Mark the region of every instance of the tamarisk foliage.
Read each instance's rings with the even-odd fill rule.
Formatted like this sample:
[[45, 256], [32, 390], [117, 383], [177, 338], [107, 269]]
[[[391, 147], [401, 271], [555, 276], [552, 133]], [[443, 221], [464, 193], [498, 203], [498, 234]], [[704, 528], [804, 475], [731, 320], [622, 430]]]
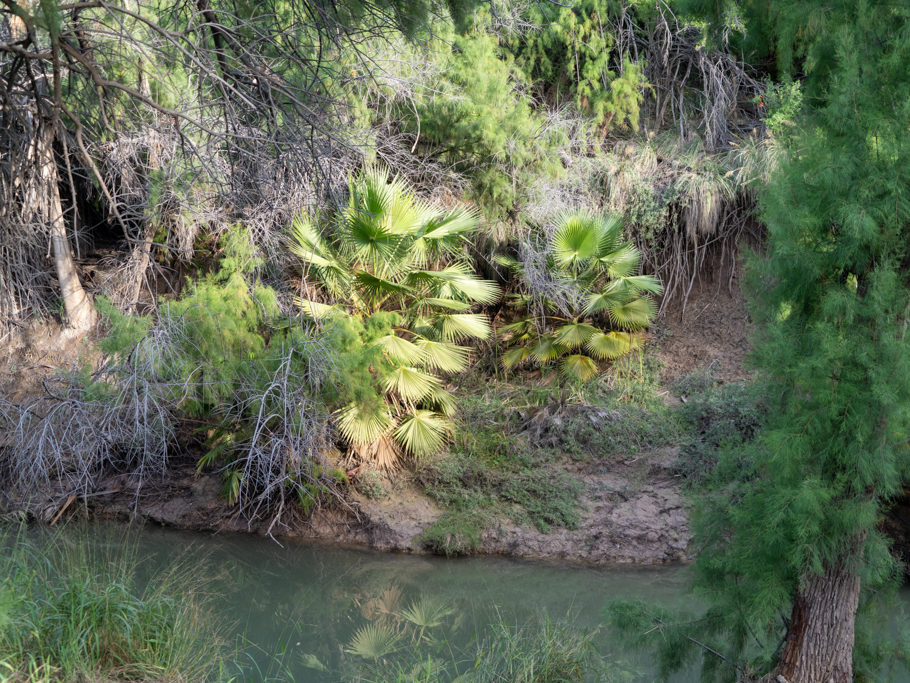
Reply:
[[[712, 489], [704, 495], [697, 525], [702, 550], [697, 564], [699, 588], [713, 605], [696, 640], [704, 648], [706, 662], [737, 664], [740, 675], [771, 673], [791, 683], [846, 682], [864, 676], [877, 679], [883, 655], [879, 643], [865, 643], [854, 625], [882, 586], [898, 573], [877, 525], [885, 506], [901, 491], [910, 471], [910, 186], [910, 149], [905, 138], [910, 122], [910, 80], [905, 69], [910, 55], [910, 9], [898, 3], [811, 2], [743, 3], [737, 9], [748, 22], [747, 30], [778, 37], [774, 48], [784, 80], [803, 71], [804, 109], [784, 142], [785, 156], [759, 200], [768, 231], [767, 252], [752, 259], [749, 289], [758, 329], [754, 362], [768, 382], [769, 423], [753, 447], [730, 452], [718, 463]], [[729, 680], [735, 670], [722, 665], [705, 669]]]

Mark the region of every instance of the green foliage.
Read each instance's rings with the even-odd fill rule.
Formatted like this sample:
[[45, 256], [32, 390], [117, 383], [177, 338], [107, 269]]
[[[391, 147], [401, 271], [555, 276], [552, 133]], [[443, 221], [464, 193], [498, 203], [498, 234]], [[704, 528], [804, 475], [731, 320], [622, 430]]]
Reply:
[[304, 314], [326, 326], [344, 329], [362, 378], [351, 383], [356, 394], [337, 413], [337, 425], [354, 450], [383, 469], [395, 465], [399, 448], [417, 457], [439, 451], [451, 426], [447, 418], [455, 404], [450, 394], [443, 389], [439, 373], [460, 371], [467, 366], [469, 350], [459, 342], [488, 337], [491, 328], [485, 315], [469, 312], [474, 303], [490, 304], [500, 296], [495, 283], [479, 279], [461, 253], [467, 236], [477, 230], [477, 217], [465, 210], [441, 211], [416, 198], [401, 178], [390, 179], [387, 171], [373, 167], [351, 182], [349, 207], [334, 217], [324, 235], [303, 215], [294, 222], [292, 251], [305, 263], [305, 272], [320, 288], [319, 296], [296, 300]]
[[770, 135], [777, 138], [789, 133], [796, 124], [796, 120], [803, 105], [803, 99], [800, 81], [793, 81], [779, 84], [769, 83], [760, 97], [759, 102], [763, 115], [763, 120]]
[[[219, 630], [209, 617], [205, 598], [189, 567], [178, 567], [143, 587], [135, 578], [141, 560], [130, 552], [114, 559], [102, 543], [53, 537], [42, 552], [37, 552], [20, 529], [18, 537], [4, 533], [0, 594], [4, 595], [0, 640], [0, 677], [12, 680], [154, 680], [206, 680], [225, 663], [226, 649]], [[120, 548], [125, 541], [120, 535], [114, 544]], [[126, 548], [133, 541], [127, 537]]]
[[689, 486], [703, 485], [717, 463], [720, 451], [734, 452], [755, 439], [765, 422], [766, 408], [761, 397], [761, 387], [756, 384], [731, 384], [718, 387], [711, 386], [688, 392], [684, 395], [686, 402], [680, 407], [680, 417], [686, 428], [687, 441], [681, 447], [677, 466]]
[[640, 65], [631, 61], [628, 55], [615, 53], [615, 41], [608, 18], [621, 7], [613, 0], [581, 0], [570, 5], [532, 4], [527, 11], [529, 21], [541, 26], [540, 30], [528, 31], [509, 39], [508, 45], [530, 82], [545, 84], [556, 91], [565, 90], [581, 110], [588, 112], [604, 132], [625, 127], [638, 131], [640, 108], [646, 83]]
[[[637, 274], [640, 268], [640, 252], [629, 242], [623, 240], [623, 222], [616, 216], [576, 213], [562, 216], [546, 248], [545, 263], [549, 277], [564, 293], [560, 302], [548, 297], [542, 301], [549, 315], [541, 319], [531, 313], [532, 300], [528, 294], [521, 295], [517, 301], [526, 307], [526, 315], [499, 329], [510, 347], [503, 357], [505, 368], [512, 368], [529, 359], [540, 366], [551, 364], [558, 359], [561, 374], [568, 380], [587, 381], [599, 374], [597, 362], [620, 357], [638, 347], [641, 341], [640, 330], [648, 325], [656, 314], [656, 307], [648, 295], [662, 292], [661, 284], [652, 276]], [[508, 265], [520, 275], [526, 274], [524, 265], [512, 259], [500, 259], [501, 264]]]
[[[800, 127], [784, 137], [787, 152], [761, 197], [761, 216], [767, 226], [767, 251], [751, 259], [748, 284], [757, 331], [753, 362], [766, 378], [767, 423], [757, 440], [732, 451], [722, 451], [700, 501], [695, 526], [702, 551], [697, 562], [698, 584], [710, 599], [716, 637], [733, 659], [745, 659], [750, 648], [761, 650], [759, 674], [772, 668], [782, 620], [807, 582], [840, 563], [858, 568], [861, 610], [877, 589], [895, 577], [894, 562], [877, 526], [885, 504], [901, 491], [910, 473], [910, 363], [908, 251], [910, 237], [910, 149], [902, 142], [910, 122], [910, 87], [905, 66], [910, 56], [910, 13], [889, 4], [794, 2], [768, 4], [745, 2], [746, 16], [758, 22], [757, 31], [776, 36], [779, 64], [784, 72], [804, 71]], [[865, 651], [854, 654], [857, 678], [874, 677], [878, 662]]]
[[420, 95], [415, 102], [417, 120], [410, 116], [407, 109], [402, 111], [405, 123], [415, 130], [419, 121], [421, 150], [428, 155], [440, 155], [441, 159], [469, 171], [472, 182], [470, 197], [476, 201], [493, 217], [502, 217], [515, 209], [521, 192], [532, 174], [558, 174], [562, 169], [553, 159], [552, 150], [559, 138], [546, 131], [544, 117], [533, 109], [531, 99], [522, 92], [523, 83], [510, 58], [501, 54], [495, 37], [479, 32], [470, 34], [452, 37], [452, 48], [440, 56], [440, 81], [426, 84], [426, 95]]
[[445, 511], [437, 520], [420, 534], [418, 541], [435, 553], [450, 556], [470, 554], [476, 551], [480, 544], [483, 531], [491, 524], [492, 520], [488, 512], [477, 509], [460, 510], [454, 509]]

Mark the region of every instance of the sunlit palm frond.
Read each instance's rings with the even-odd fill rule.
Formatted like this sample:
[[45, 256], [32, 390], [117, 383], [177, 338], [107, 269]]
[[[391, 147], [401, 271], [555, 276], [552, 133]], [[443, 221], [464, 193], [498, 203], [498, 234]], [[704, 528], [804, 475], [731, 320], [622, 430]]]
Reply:
[[390, 334], [381, 337], [376, 340], [376, 345], [381, 347], [392, 360], [403, 363], [416, 364], [422, 363], [425, 359], [425, 354], [423, 350], [414, 343], [394, 334]]
[[554, 331], [554, 339], [557, 344], [572, 349], [581, 346], [591, 338], [591, 336], [598, 332], [598, 329], [589, 324], [581, 322], [573, 322], [562, 325]]
[[637, 294], [644, 292], [658, 295], [663, 292], [663, 286], [656, 277], [649, 275], [624, 276], [621, 281], [629, 288]]
[[592, 315], [625, 303], [630, 299], [630, 291], [628, 286], [621, 279], [611, 281], [603, 290], [589, 294], [586, 299], [585, 303], [585, 307], [583, 311], [585, 315]]
[[424, 403], [428, 404], [435, 410], [445, 416], [452, 416], [456, 410], [457, 406], [454, 396], [449, 392], [440, 388], [433, 391], [428, 397], [424, 399]]
[[559, 265], [575, 268], [581, 267], [596, 254], [600, 236], [600, 230], [597, 220], [593, 215], [583, 212], [577, 212], [563, 216], [559, 221], [557, 229], [553, 235], [550, 247], [556, 261]]
[[586, 342], [585, 346], [589, 353], [594, 356], [601, 359], [613, 359], [621, 356], [633, 350], [638, 344], [638, 337], [632, 333], [626, 332], [611, 331], [606, 333], [600, 332], [596, 333]]
[[412, 367], [400, 366], [387, 373], [383, 379], [384, 386], [387, 392], [394, 392], [407, 401], [418, 401], [424, 398], [440, 387], [440, 380], [435, 376]]
[[632, 330], [637, 330], [648, 326], [656, 315], [657, 310], [656, 306], [652, 300], [643, 296], [620, 306], [615, 307], [610, 310], [610, 318], [615, 326]]
[[440, 328], [443, 339], [450, 341], [457, 341], [467, 338], [485, 339], [491, 335], [491, 327], [488, 319], [484, 314], [466, 313], [458, 314], [441, 314], [436, 317], [436, 321]]
[[299, 307], [304, 315], [313, 319], [318, 320], [331, 315], [340, 311], [334, 306], [325, 304], [300, 297], [294, 297], [294, 304]]
[[459, 372], [465, 369], [468, 363], [469, 349], [450, 342], [434, 341], [419, 337], [415, 342], [416, 347], [423, 353], [422, 363], [428, 368], [448, 372]]
[[428, 410], [417, 410], [404, 417], [399, 425], [395, 430], [396, 439], [405, 447], [408, 452], [417, 457], [429, 455], [440, 450], [444, 444], [446, 437], [451, 426], [447, 421], [435, 412]]
[[584, 382], [590, 380], [598, 374], [598, 369], [594, 360], [586, 355], [578, 354], [564, 356], [560, 363], [560, 370], [564, 377]]
[[335, 413], [338, 427], [344, 437], [350, 442], [364, 444], [372, 443], [388, 432], [394, 424], [386, 404], [379, 399], [373, 402], [361, 402], [351, 403]]
[[422, 284], [430, 288], [433, 296], [441, 298], [465, 298], [483, 304], [491, 304], [499, 298], [499, 287], [494, 282], [477, 278], [470, 267], [462, 263], [454, 263], [440, 270], [428, 271], [414, 271], [408, 274], [405, 279], [409, 284]]
[[631, 276], [639, 270], [641, 258], [640, 252], [637, 248], [630, 244], [625, 244], [615, 251], [597, 258], [602, 268], [605, 269], [609, 277], [614, 278], [623, 278]]

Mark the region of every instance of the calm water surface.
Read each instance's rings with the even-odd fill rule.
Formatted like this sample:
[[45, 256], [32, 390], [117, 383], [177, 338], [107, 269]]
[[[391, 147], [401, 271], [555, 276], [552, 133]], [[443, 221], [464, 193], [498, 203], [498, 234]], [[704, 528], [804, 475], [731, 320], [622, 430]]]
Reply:
[[[359, 630], [371, 624], [414, 633], [414, 629], [400, 617], [403, 611], [423, 601], [445, 608], [443, 623], [427, 632], [434, 637], [433, 656], [448, 660], [447, 671], [469, 668], [479, 635], [489, 635], [491, 624], [504, 623], [517, 627], [535, 625], [545, 618], [595, 632], [595, 643], [608, 663], [609, 680], [654, 681], [654, 664], [638, 653], [626, 651], [603, 626], [605, 605], [611, 600], [639, 597], [669, 607], [692, 605], [692, 598], [685, 595], [688, 570], [684, 567], [634, 568], [595, 568], [523, 562], [500, 558], [444, 558], [390, 554], [286, 541], [283, 547], [268, 539], [244, 535], [208, 535], [151, 527], [129, 530], [113, 525], [93, 525], [88, 528], [93, 540], [114, 556], [126, 546], [138, 549], [140, 582], [175, 564], [197, 573], [214, 600], [215, 617], [229, 625], [228, 638], [240, 640], [242, 669], [234, 680], [352, 681], [359, 659], [346, 650]], [[672, 680], [697, 681], [694, 669]], [[64, 535], [86, 531], [66, 529]]]

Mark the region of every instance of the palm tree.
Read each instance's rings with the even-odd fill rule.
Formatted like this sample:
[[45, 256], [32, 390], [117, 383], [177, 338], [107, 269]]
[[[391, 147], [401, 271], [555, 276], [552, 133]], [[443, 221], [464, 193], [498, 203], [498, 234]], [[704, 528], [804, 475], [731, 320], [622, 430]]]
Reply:
[[372, 166], [351, 182], [348, 208], [338, 213], [323, 232], [304, 214], [294, 220], [292, 250], [305, 263], [305, 277], [318, 286], [313, 296], [296, 299], [304, 314], [319, 321], [346, 318], [365, 323], [380, 314], [395, 313], [396, 323], [388, 334], [363, 342], [381, 353], [382, 362], [376, 367], [374, 391], [341, 407], [336, 413], [337, 425], [355, 453], [381, 467], [395, 466], [402, 449], [417, 457], [440, 450], [451, 427], [448, 417], [454, 409], [453, 397], [443, 389], [439, 373], [461, 371], [468, 365], [469, 349], [461, 342], [489, 337], [491, 329], [487, 316], [470, 311], [474, 304], [492, 304], [500, 294], [495, 283], [478, 278], [464, 256], [465, 238], [479, 227], [476, 213], [462, 209], [443, 211], [417, 198], [401, 178], [390, 178], [388, 170]]
[[[499, 329], [510, 347], [502, 358], [507, 369], [529, 360], [543, 366], [559, 359], [560, 371], [565, 378], [586, 381], [598, 375], [598, 361], [617, 358], [637, 347], [641, 338], [640, 331], [649, 325], [656, 313], [656, 306], [648, 294], [658, 294], [663, 290], [660, 282], [652, 276], [639, 274], [641, 254], [631, 243], [623, 239], [623, 222], [618, 216], [576, 212], [560, 217], [545, 250], [544, 260], [548, 278], [563, 294], [559, 303], [550, 298], [542, 296], [545, 315], [537, 316], [531, 314], [532, 297], [527, 291], [518, 295], [517, 302], [527, 311], [521, 318]], [[501, 256], [497, 261], [524, 276], [524, 263], [511, 258]]]

